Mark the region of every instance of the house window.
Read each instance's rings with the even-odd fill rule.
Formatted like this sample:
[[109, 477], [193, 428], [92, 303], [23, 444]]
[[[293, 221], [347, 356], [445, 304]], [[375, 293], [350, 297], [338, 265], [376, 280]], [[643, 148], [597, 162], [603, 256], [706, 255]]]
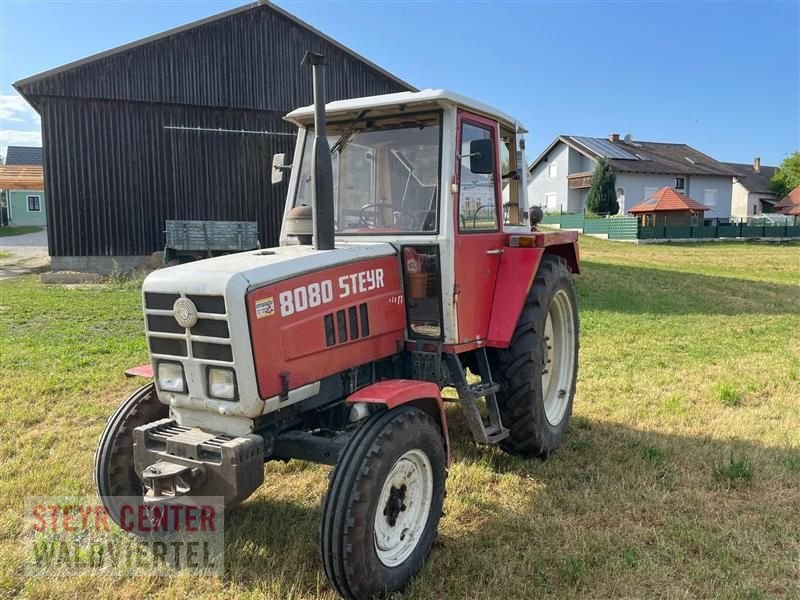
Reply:
[[717, 189], [706, 189], [704, 195], [704, 204], [707, 206], [712, 207], [716, 206], [717, 202]]
[[553, 179], [551, 178], [556, 178], [558, 174], [558, 167], [557, 163], [550, 163], [548, 166], [548, 178]]
[[558, 204], [557, 193], [546, 193], [545, 196], [545, 211], [549, 212], [553, 212], [558, 210]]
[[676, 179], [675, 177], [675, 189], [683, 191], [685, 188], [685, 178], [681, 177], [677, 177]]
[[41, 200], [40, 196], [36, 195], [28, 195], [27, 198], [27, 208], [28, 212], [41, 212]]

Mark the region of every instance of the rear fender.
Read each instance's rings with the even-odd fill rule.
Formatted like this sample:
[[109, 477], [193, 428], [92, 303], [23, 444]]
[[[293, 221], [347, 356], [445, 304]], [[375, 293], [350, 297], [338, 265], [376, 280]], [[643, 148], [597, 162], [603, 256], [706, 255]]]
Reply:
[[404, 405], [414, 406], [430, 415], [440, 426], [445, 442], [449, 466], [450, 460], [450, 446], [446, 415], [443, 401], [439, 387], [434, 383], [423, 381], [403, 379], [393, 379], [379, 382], [365, 387], [357, 391], [346, 399], [346, 404], [350, 405], [358, 403], [383, 405], [390, 409]]
[[518, 321], [543, 255], [548, 254], [559, 256], [565, 259], [572, 272], [576, 274], [580, 273], [577, 233], [570, 231], [561, 232], [534, 232], [532, 236], [534, 245], [530, 247], [505, 247], [501, 256], [491, 313], [487, 343], [488, 347], [505, 348], [509, 346]]

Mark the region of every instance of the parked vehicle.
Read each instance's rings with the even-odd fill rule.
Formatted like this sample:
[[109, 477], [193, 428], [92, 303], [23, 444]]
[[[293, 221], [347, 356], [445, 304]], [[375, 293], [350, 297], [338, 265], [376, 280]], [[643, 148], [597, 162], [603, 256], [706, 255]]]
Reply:
[[[228, 504], [244, 500], [264, 481], [264, 461], [298, 458], [334, 466], [323, 508], [318, 540], [325, 572], [333, 588], [345, 598], [366, 598], [400, 589], [420, 570], [431, 548], [442, 512], [451, 447], [441, 388], [453, 385], [475, 440], [526, 457], [546, 456], [561, 445], [572, 411], [578, 362], [578, 316], [573, 274], [580, 270], [576, 233], [530, 231], [526, 193], [523, 127], [516, 120], [482, 103], [439, 89], [321, 103], [325, 93], [317, 76], [321, 56], [306, 56], [314, 67], [315, 105], [295, 110], [285, 118], [300, 128], [291, 167], [280, 154], [274, 160], [274, 180], [290, 177], [280, 246], [214, 258], [156, 271], [144, 280], [143, 301], [153, 380], [127, 399], [110, 419], [97, 452], [94, 478], [111, 516], [116, 514], [114, 495], [141, 495], [151, 507], [184, 496], [223, 496]], [[502, 223], [504, 198], [510, 222]]]

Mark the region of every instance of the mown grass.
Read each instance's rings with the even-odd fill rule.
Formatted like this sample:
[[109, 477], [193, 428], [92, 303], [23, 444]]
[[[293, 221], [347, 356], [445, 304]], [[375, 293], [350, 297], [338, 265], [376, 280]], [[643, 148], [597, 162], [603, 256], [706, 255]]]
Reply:
[[[562, 450], [546, 461], [526, 461], [472, 443], [457, 409], [449, 410], [454, 451], [444, 516], [430, 560], [403, 598], [626, 598], [669, 597], [786, 598], [800, 596], [800, 537], [797, 526], [800, 498], [800, 251], [798, 245], [718, 244], [636, 246], [581, 238], [585, 272], [578, 278], [582, 323], [581, 367], [574, 419]], [[105, 597], [333, 598], [316, 557], [316, 529], [328, 468], [299, 462], [267, 465], [266, 483], [252, 498], [226, 516], [226, 576], [195, 579], [107, 578], [24, 579], [19, 518], [24, 496], [91, 494], [91, 456], [105, 420], [122, 397], [138, 384], [120, 375], [124, 367], [146, 361], [138, 294], [134, 286], [52, 287], [26, 277], [0, 283], [0, 594], [42, 597], [91, 595]]]
[[10, 237], [33, 233], [41, 231], [44, 227], [34, 226], [8, 226], [4, 227], [0, 227], [0, 237]]

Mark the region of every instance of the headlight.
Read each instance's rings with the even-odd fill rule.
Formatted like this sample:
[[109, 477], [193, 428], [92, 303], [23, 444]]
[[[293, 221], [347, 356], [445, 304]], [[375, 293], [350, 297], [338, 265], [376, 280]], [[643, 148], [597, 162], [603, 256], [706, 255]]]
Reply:
[[177, 363], [167, 362], [159, 362], [157, 369], [159, 389], [163, 391], [179, 392], [182, 393], [186, 391], [182, 365]]
[[235, 375], [233, 371], [229, 369], [210, 367], [208, 370], [208, 388], [210, 396], [222, 399], [235, 399], [236, 387]]

